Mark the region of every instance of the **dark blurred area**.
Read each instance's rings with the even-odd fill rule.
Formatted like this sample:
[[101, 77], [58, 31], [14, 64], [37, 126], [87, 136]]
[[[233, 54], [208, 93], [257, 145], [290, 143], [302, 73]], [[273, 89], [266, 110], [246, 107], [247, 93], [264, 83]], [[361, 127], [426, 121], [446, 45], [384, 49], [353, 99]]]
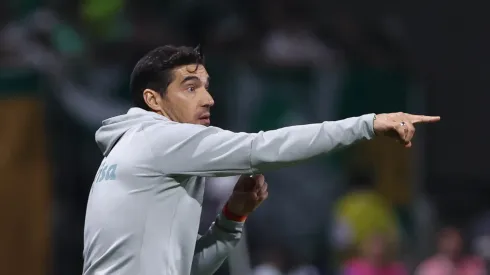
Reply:
[[[92, 181], [103, 156], [94, 141], [94, 133], [104, 119], [126, 112], [130, 105], [129, 76], [137, 60], [152, 48], [166, 44], [195, 46], [200, 44], [206, 57], [206, 66], [212, 78], [210, 90], [217, 104], [213, 110], [213, 125], [235, 131], [256, 131], [375, 113], [400, 111], [442, 116], [441, 123], [418, 129], [414, 149], [408, 150], [381, 138], [349, 148], [298, 166], [266, 174], [270, 197], [247, 221], [246, 238], [217, 273], [234, 275], [393, 274], [484, 274], [490, 258], [490, 171], [485, 165], [490, 137], [486, 119], [490, 114], [487, 77], [490, 73], [490, 22], [484, 0], [466, 4], [431, 0], [403, 2], [382, 1], [256, 0], [172, 0], [0, 0], [0, 6], [0, 158], [0, 218], [0, 274], [24, 275], [51, 274], [56, 275], [81, 274], [85, 207]], [[232, 177], [208, 180], [201, 229], [208, 227], [229, 195], [236, 179]]]

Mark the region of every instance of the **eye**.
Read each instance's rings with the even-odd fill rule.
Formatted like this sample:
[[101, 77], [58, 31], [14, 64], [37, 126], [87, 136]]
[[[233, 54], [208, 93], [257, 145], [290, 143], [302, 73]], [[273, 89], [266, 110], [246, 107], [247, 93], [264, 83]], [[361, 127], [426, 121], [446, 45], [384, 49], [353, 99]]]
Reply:
[[187, 88], [187, 91], [190, 92], [195, 92], [195, 90], [196, 90], [194, 86], [191, 86]]

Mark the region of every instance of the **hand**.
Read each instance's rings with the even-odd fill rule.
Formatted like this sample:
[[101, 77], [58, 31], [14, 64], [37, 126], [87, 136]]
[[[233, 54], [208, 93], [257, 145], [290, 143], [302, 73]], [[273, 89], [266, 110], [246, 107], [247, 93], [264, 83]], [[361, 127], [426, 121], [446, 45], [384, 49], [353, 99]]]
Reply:
[[232, 195], [228, 201], [227, 206], [228, 211], [237, 216], [246, 216], [250, 213], [254, 211], [268, 196], [267, 184], [263, 175], [255, 175], [251, 177], [248, 175], [242, 175], [237, 182], [234, 188]]
[[382, 135], [394, 138], [407, 147], [411, 147], [412, 143], [411, 142], [415, 132], [414, 124], [421, 123], [431, 123], [436, 122], [440, 120], [440, 116], [434, 116], [414, 115], [400, 112], [400, 113], [379, 114], [374, 121], [374, 130], [375, 134], [380, 136]]

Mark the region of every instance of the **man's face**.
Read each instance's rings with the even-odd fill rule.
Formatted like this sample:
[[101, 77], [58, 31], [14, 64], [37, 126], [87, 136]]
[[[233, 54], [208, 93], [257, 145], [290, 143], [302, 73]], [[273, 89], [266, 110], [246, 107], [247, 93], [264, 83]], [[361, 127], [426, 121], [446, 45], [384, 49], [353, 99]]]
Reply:
[[448, 228], [443, 230], [440, 232], [439, 243], [439, 249], [440, 253], [442, 253], [452, 258], [454, 258], [458, 257], [462, 249], [463, 243], [462, 238], [460, 232], [456, 229], [450, 228]]
[[214, 100], [208, 91], [209, 85], [209, 76], [205, 68], [201, 65], [192, 64], [178, 67], [173, 70], [173, 80], [168, 87], [166, 93], [157, 100], [158, 105], [161, 113], [173, 121], [184, 123], [199, 124], [206, 126], [210, 126], [210, 109], [214, 104]]
[[374, 235], [367, 237], [363, 244], [364, 254], [364, 256], [370, 258], [371, 260], [378, 261], [383, 261], [387, 255], [388, 249], [388, 241], [385, 236], [379, 233]]

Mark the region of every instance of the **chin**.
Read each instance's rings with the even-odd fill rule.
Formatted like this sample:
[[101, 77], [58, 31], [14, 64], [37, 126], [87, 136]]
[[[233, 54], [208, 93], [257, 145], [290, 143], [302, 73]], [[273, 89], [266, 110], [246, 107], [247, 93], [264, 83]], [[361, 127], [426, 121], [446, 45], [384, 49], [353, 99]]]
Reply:
[[199, 124], [208, 127], [206, 126], [210, 126], [210, 124], [211, 124], [209, 119], [199, 119], [197, 122], [197, 124]]

